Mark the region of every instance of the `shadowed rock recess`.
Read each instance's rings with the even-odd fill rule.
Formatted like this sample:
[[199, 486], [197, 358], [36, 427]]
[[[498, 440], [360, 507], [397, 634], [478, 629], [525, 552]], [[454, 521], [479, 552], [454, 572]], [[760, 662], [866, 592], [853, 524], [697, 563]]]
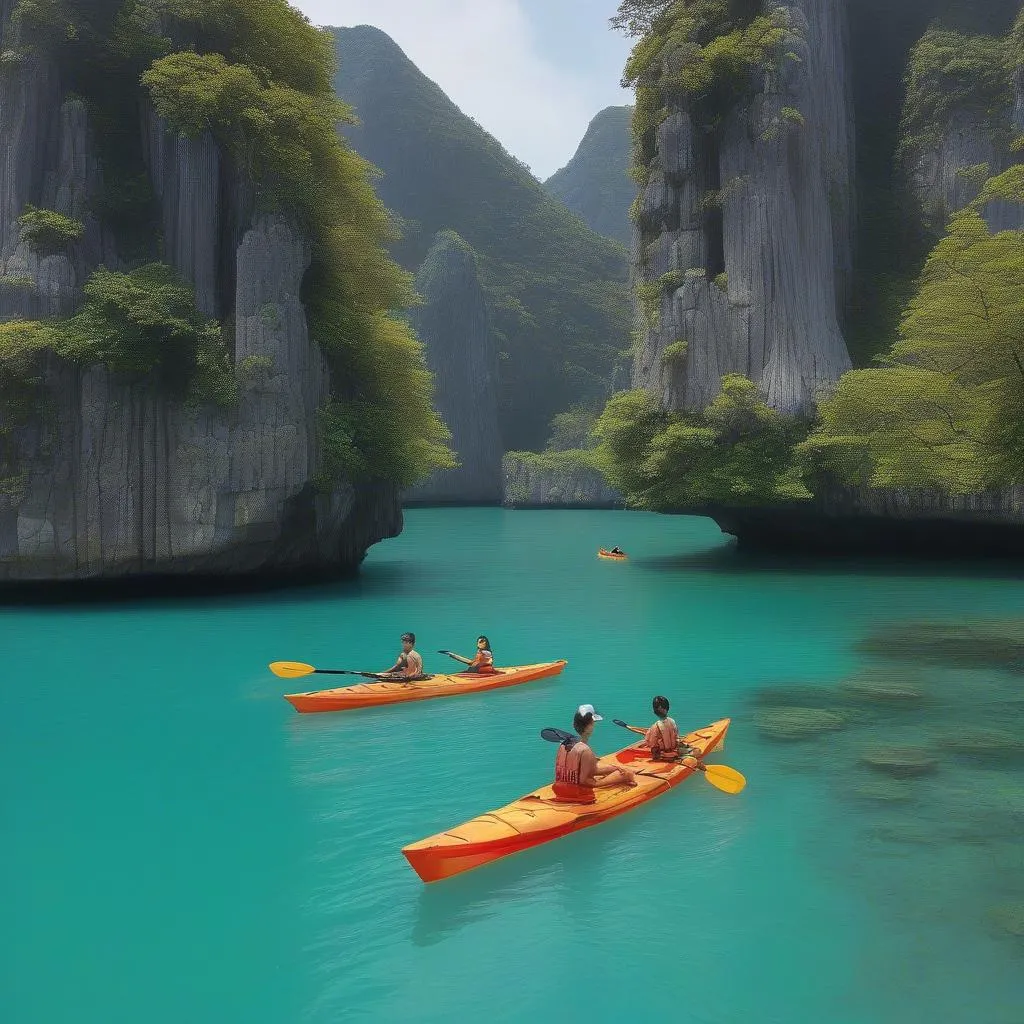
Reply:
[[414, 308], [410, 319], [425, 347], [428, 368], [435, 376], [437, 409], [452, 433], [452, 446], [461, 465], [452, 470], [438, 470], [403, 496], [405, 504], [452, 503], [499, 504], [503, 490], [501, 467], [502, 451], [498, 420], [498, 357], [483, 290], [479, 282], [476, 255], [455, 232], [440, 232], [416, 276], [416, 289], [425, 304]]
[[[0, 580], [120, 577], [143, 574], [340, 573], [357, 567], [371, 543], [400, 533], [402, 522], [396, 489], [386, 483], [318, 489], [311, 483], [318, 470], [317, 413], [329, 395], [328, 371], [318, 345], [310, 339], [301, 291], [311, 258], [310, 241], [283, 216], [258, 212], [251, 190], [209, 136], [194, 140], [179, 135], [142, 103], [137, 128], [163, 231], [163, 258], [194, 286], [197, 308], [208, 317], [221, 319], [236, 365], [260, 368], [240, 384], [239, 402], [226, 412], [209, 405], [193, 409], [147, 385], [125, 383], [102, 365], [79, 366], [49, 358], [45, 371], [46, 410], [9, 432], [7, 451], [17, 469], [0, 492]], [[25, 285], [0, 291], [0, 316], [6, 320], [69, 315], [81, 306], [83, 284], [101, 264], [114, 271], [129, 268], [110, 234], [92, 212], [103, 187], [95, 137], [84, 103], [66, 93], [57, 63], [40, 52], [5, 57], [0, 93], [0, 273]], [[62, 254], [39, 256], [24, 242], [18, 221], [28, 203], [81, 221], [84, 233]], [[5, 27], [13, 4], [5, 0], [2, 12]], [[8, 27], [5, 50], [17, 44]]]

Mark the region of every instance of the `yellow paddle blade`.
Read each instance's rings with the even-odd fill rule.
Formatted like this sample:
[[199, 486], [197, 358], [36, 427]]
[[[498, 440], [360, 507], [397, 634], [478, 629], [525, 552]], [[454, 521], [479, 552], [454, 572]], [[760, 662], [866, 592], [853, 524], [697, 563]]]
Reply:
[[276, 675], [283, 678], [294, 678], [303, 676], [314, 673], [316, 671], [314, 666], [302, 663], [287, 661], [279, 661], [269, 664], [270, 670]]
[[740, 793], [746, 785], [746, 779], [740, 772], [728, 766], [722, 765], [706, 765], [703, 773], [709, 783], [724, 792], [732, 794]]

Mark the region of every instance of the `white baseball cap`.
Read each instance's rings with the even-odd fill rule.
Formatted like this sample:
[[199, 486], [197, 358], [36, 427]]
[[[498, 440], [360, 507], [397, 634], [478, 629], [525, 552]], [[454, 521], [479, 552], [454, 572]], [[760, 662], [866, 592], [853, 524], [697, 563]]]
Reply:
[[604, 717], [596, 713], [593, 705], [589, 704], [584, 704], [579, 706], [577, 714], [581, 716], [591, 715], [594, 721], [602, 721]]

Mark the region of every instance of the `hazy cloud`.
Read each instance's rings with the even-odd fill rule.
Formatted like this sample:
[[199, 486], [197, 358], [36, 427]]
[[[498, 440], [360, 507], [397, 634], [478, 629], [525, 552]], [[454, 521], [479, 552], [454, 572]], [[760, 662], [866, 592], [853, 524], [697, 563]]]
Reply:
[[607, 21], [616, 4], [598, 0], [546, 0], [509, 0], [292, 0], [315, 24], [336, 26], [373, 25], [388, 33], [425, 75], [435, 81], [466, 114], [473, 117], [543, 180], [570, 159], [591, 118], [605, 106], [632, 102], [618, 84], [629, 43], [609, 37]]

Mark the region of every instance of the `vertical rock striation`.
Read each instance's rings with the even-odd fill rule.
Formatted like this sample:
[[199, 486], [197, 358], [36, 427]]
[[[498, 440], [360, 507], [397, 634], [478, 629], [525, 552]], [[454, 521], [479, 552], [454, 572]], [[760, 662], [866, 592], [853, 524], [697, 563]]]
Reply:
[[[650, 177], [638, 201], [634, 247], [634, 276], [658, 289], [657, 316], [646, 316], [635, 355], [633, 384], [653, 391], [668, 409], [702, 410], [718, 393], [723, 374], [740, 373], [759, 383], [770, 405], [790, 414], [809, 411], [821, 387], [835, 381], [851, 364], [837, 319], [852, 261], [853, 137], [844, 12], [841, 0], [796, 0], [778, 5], [790, 27], [774, 70], [768, 69], [752, 98], [731, 111], [718, 131], [707, 131], [684, 104], [672, 106], [658, 130]], [[668, 55], [669, 67], [681, 57]]]
[[503, 493], [502, 454], [498, 420], [498, 367], [497, 350], [472, 249], [455, 232], [439, 232], [416, 276], [416, 288], [425, 303], [412, 311], [411, 320], [424, 345], [428, 368], [435, 376], [435, 406], [452, 433], [452, 444], [460, 464], [456, 469], [437, 471], [406, 494], [406, 501], [418, 503], [445, 502], [500, 503]]
[[[980, 187], [979, 176], [964, 173], [982, 164], [987, 165], [989, 174], [998, 174], [1017, 162], [1016, 155], [1009, 153], [1004, 140], [999, 139], [991, 126], [976, 110], [958, 109], [952, 114], [936, 148], [920, 154], [909, 169], [909, 176], [926, 224], [937, 234], [942, 234], [949, 217], [975, 199]], [[1000, 202], [989, 203], [983, 213], [991, 231], [1024, 229], [1024, 212], [1019, 205]], [[1014, 100], [1011, 107], [1002, 113], [1003, 127], [1018, 136], [1024, 135], [1024, 70], [1016, 69], [1013, 85]]]
[[[140, 140], [160, 207], [165, 259], [194, 286], [199, 310], [225, 321], [241, 392], [233, 409], [189, 408], [146, 383], [127, 382], [100, 365], [80, 367], [49, 358], [44, 369], [47, 401], [30, 423], [8, 427], [0, 492], [0, 579], [73, 579], [151, 574], [338, 573], [356, 567], [372, 543], [400, 532], [403, 518], [394, 486], [339, 484], [327, 493], [312, 485], [320, 464], [317, 417], [331, 390], [322, 350], [310, 336], [300, 292], [311, 259], [309, 239], [282, 215], [255, 213], [251, 193], [211, 138], [179, 139], [147, 109], [139, 121]], [[78, 308], [83, 284], [99, 266], [121, 267], [112, 237], [91, 212], [102, 186], [100, 166], [86, 108], [80, 100], [64, 97], [57, 68], [42, 56], [6, 54], [0, 77], [0, 319], [64, 316]], [[39, 256], [23, 239], [18, 221], [28, 203], [81, 220], [84, 234], [59, 254]]]

